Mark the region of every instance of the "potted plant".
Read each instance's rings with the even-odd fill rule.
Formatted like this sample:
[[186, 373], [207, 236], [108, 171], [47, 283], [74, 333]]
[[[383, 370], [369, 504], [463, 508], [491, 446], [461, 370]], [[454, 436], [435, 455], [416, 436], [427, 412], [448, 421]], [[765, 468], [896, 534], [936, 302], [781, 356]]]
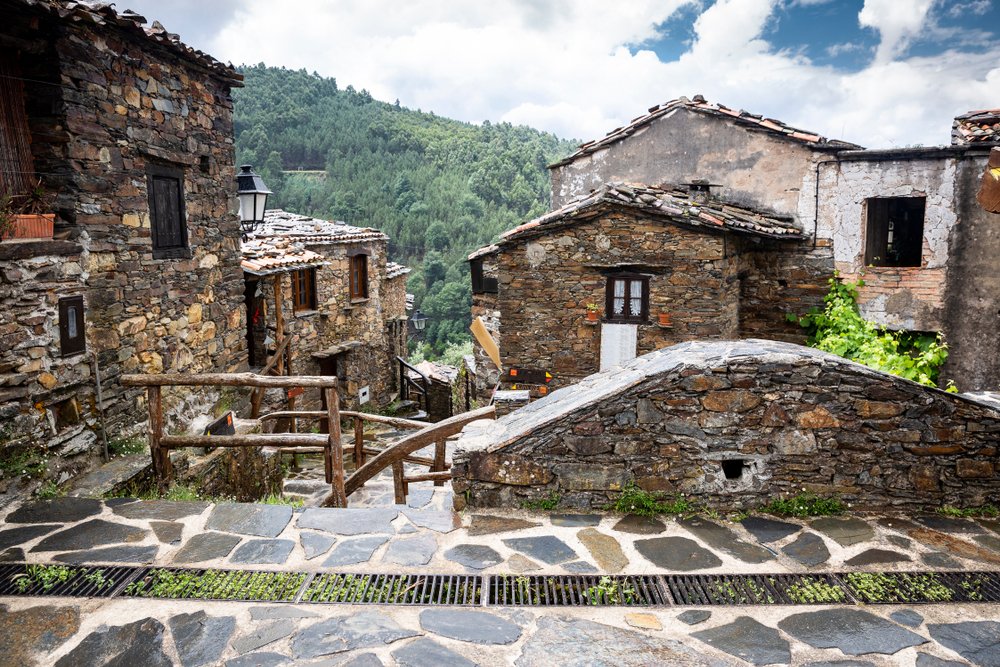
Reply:
[[0, 238], [24, 239], [41, 238], [52, 238], [55, 214], [49, 212], [51, 208], [51, 198], [38, 178], [35, 184], [27, 193], [19, 196], [6, 198], [8, 204], [4, 207], [0, 203], [0, 212], [7, 212], [5, 223], [0, 223]]
[[587, 320], [593, 322], [598, 321], [599, 315], [598, 309], [598, 305], [594, 303], [588, 303], [586, 307], [587, 309]]
[[671, 316], [668, 312], [660, 312], [658, 316], [658, 325], [664, 328], [668, 328], [672, 327]]

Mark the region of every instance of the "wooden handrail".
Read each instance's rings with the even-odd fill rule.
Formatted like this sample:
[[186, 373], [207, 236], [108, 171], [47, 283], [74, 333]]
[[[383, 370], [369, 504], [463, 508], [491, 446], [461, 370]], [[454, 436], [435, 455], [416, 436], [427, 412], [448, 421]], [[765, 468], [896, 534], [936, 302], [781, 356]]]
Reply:
[[[405, 457], [422, 448], [460, 432], [465, 425], [479, 419], [495, 418], [495, 409], [492, 405], [473, 411], [454, 416], [425, 428], [405, 437], [391, 447], [382, 451], [355, 471], [344, 483], [344, 491], [347, 496], [360, 488], [368, 481], [387, 467], [393, 466], [395, 475], [397, 469], [402, 474], [402, 462]], [[331, 495], [323, 504], [328, 506], [332, 505], [334, 500]], [[397, 502], [401, 502], [398, 496], [401, 485], [396, 485]]]
[[[410, 419], [386, 416], [347, 410], [341, 410], [340, 414], [342, 418], [360, 418], [367, 421], [382, 423], [409, 429], [419, 429], [426, 428], [430, 423]], [[325, 411], [278, 411], [260, 416], [260, 420], [291, 418], [312, 419], [325, 419], [327, 415]]]
[[125, 386], [161, 387], [166, 386], [245, 386], [269, 388], [285, 388], [304, 387], [337, 389], [338, 379], [332, 376], [265, 376], [252, 373], [227, 373], [194, 375], [180, 374], [135, 374], [121, 376], [121, 383]]

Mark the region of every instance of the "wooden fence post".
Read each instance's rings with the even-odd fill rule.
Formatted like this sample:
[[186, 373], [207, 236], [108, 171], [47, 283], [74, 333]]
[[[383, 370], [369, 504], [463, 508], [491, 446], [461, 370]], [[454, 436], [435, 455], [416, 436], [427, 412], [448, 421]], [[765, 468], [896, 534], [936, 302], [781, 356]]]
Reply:
[[[441, 438], [435, 442], [435, 450], [434, 463], [430, 470], [433, 472], [441, 472], [446, 470], [446, 438]], [[444, 486], [444, 480], [434, 482], [434, 486]]]
[[168, 450], [161, 448], [161, 440], [163, 429], [162, 398], [161, 386], [148, 386], [147, 391], [147, 398], [149, 417], [149, 440], [155, 484], [160, 492], [165, 492], [172, 478], [171, 464]]
[[356, 469], [365, 464], [364, 441], [364, 429], [362, 417], [353, 417], [354, 429], [354, 464]]
[[327, 475], [327, 480], [332, 486], [331, 498], [334, 507], [347, 507], [347, 501], [344, 484], [343, 452], [341, 445], [341, 429], [339, 409], [339, 396], [337, 388], [332, 387], [324, 389], [327, 403], [327, 416], [329, 423], [329, 436], [327, 442], [327, 450], [324, 458]]
[[407, 485], [404, 479], [404, 469], [402, 460], [392, 462], [392, 468], [394, 489], [395, 503], [398, 505], [406, 503], [407, 489]]

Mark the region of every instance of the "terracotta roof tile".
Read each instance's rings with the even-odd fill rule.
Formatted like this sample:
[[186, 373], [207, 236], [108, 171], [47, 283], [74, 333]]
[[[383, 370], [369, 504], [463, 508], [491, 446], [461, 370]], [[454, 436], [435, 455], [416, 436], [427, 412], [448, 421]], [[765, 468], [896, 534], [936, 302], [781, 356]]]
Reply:
[[549, 166], [553, 168], [571, 163], [579, 158], [597, 151], [632, 135], [636, 130], [677, 109], [683, 108], [718, 117], [733, 117], [746, 127], [775, 134], [816, 147], [844, 149], [859, 149], [863, 147], [844, 141], [829, 139], [815, 133], [789, 126], [780, 121], [766, 118], [740, 110], [734, 110], [720, 104], [709, 103], [700, 96], [695, 96], [693, 101], [683, 97], [649, 108], [648, 113], [632, 120], [628, 125], [612, 130], [603, 138], [581, 144], [576, 152], [568, 157]]
[[1000, 108], [990, 110], [983, 110], [971, 111], [954, 119], [952, 133], [952, 145], [988, 144], [1000, 143]]

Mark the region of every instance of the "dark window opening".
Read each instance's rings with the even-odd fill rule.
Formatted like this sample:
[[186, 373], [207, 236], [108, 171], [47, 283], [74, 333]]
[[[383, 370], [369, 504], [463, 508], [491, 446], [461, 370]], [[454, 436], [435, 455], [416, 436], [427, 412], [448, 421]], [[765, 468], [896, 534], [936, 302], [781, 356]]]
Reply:
[[368, 297], [368, 276], [367, 263], [368, 259], [367, 255], [361, 254], [356, 254], [350, 257], [350, 299], [362, 299]]
[[635, 274], [617, 274], [608, 276], [606, 288], [606, 298], [605, 311], [607, 320], [613, 322], [644, 322], [648, 319], [649, 305], [649, 281], [648, 277]]
[[0, 52], [0, 196], [19, 196], [31, 191], [35, 179], [29, 123], [25, 105], [26, 100], [23, 82], [23, 74], [15, 57], [11, 54]]
[[211, 161], [209, 155], [202, 155], [199, 159], [199, 168], [202, 173], [209, 173], [211, 169]]
[[62, 297], [58, 303], [59, 318], [60, 348], [62, 357], [84, 352], [86, 348], [84, 325], [83, 296]]
[[871, 198], [867, 200], [867, 240], [865, 260], [866, 265], [897, 267], [919, 267], [921, 263], [925, 209], [925, 197], [895, 197], [893, 198]]
[[730, 459], [721, 461], [722, 469], [726, 479], [731, 480], [737, 480], [741, 478], [744, 470], [744, 461], [741, 459]]
[[293, 309], [296, 312], [317, 309], [316, 290], [316, 274], [315, 269], [302, 269], [291, 273]]
[[183, 172], [179, 169], [150, 165], [147, 169], [147, 182], [153, 254], [153, 259], [185, 258], [190, 256], [185, 218], [184, 193], [183, 187], [184, 179]]
[[470, 266], [472, 289], [472, 293], [481, 293], [498, 294], [498, 279], [495, 277], [485, 276], [483, 269], [483, 259], [470, 260]]
[[55, 422], [56, 430], [60, 430], [66, 427], [78, 424], [81, 420], [81, 411], [79, 403], [75, 396], [55, 404], [51, 408], [53, 413]]

